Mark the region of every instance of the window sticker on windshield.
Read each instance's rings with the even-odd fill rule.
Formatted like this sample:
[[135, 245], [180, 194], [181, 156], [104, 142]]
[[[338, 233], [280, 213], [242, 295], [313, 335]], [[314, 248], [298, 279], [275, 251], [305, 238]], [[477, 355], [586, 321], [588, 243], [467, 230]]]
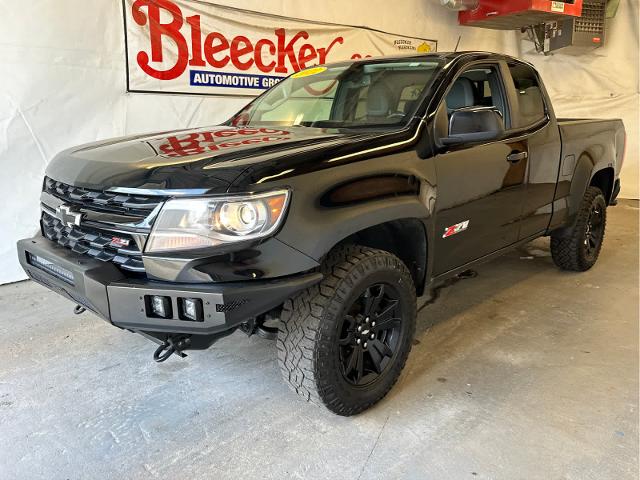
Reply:
[[292, 75], [292, 78], [300, 78], [315, 75], [323, 72], [327, 70], [327, 67], [323, 67], [319, 66], [321, 67], [308, 68], [310, 69], [303, 70]]

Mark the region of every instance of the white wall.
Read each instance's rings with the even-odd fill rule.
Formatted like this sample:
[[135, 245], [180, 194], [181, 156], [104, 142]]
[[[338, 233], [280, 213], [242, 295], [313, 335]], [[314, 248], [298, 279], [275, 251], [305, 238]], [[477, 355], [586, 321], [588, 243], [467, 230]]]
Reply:
[[617, 16], [607, 22], [607, 35], [605, 46], [585, 55], [576, 56], [559, 53], [548, 56], [535, 53], [532, 42], [523, 42], [523, 58], [535, 64], [542, 76], [549, 91], [557, 115], [568, 117], [623, 118], [627, 133], [627, 152], [621, 176], [622, 189], [621, 198], [639, 198], [639, 186], [638, 182], [639, 168], [640, 128], [639, 117], [640, 113], [639, 50], [639, 0], [621, 1]]
[[[127, 134], [216, 123], [225, 119], [240, 108], [247, 100], [238, 98], [211, 98], [125, 93], [124, 45], [121, 0], [42, 0], [35, 2], [16, 2], [12, 0], [0, 0], [0, 30], [3, 40], [0, 44], [0, 164], [2, 174], [2, 197], [4, 204], [0, 211], [0, 284], [25, 278], [16, 258], [15, 243], [17, 239], [32, 235], [37, 230], [39, 193], [46, 163], [60, 150], [80, 143]], [[401, 0], [391, 4], [386, 0], [328, 0], [313, 3], [291, 0], [245, 0], [240, 4], [243, 8], [300, 18], [355, 25], [363, 25], [392, 32], [438, 39], [440, 51], [454, 49], [459, 32], [465, 33], [461, 49], [481, 49], [516, 54], [518, 49], [515, 34], [458, 28], [455, 13], [441, 8], [437, 0]], [[220, 0], [224, 4], [239, 5], [238, 1]]]

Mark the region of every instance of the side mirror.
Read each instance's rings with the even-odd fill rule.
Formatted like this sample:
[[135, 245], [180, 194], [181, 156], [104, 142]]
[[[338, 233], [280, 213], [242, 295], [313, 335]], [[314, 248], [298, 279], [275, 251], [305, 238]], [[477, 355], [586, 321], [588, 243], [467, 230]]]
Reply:
[[441, 139], [441, 142], [445, 145], [451, 145], [489, 141], [499, 139], [504, 135], [505, 131], [504, 123], [502, 115], [495, 107], [468, 107], [454, 111], [451, 116], [449, 123], [449, 136]]

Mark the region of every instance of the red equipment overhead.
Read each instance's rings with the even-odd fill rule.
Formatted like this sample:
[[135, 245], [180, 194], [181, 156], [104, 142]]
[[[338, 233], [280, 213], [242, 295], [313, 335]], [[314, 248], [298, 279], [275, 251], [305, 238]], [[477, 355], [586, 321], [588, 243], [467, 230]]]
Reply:
[[541, 23], [555, 21], [570, 17], [580, 17], [582, 12], [583, 0], [575, 0], [571, 3], [559, 1], [539, 0], [480, 0], [477, 8], [473, 10], [459, 11], [459, 23], [463, 25], [502, 30], [514, 30]]

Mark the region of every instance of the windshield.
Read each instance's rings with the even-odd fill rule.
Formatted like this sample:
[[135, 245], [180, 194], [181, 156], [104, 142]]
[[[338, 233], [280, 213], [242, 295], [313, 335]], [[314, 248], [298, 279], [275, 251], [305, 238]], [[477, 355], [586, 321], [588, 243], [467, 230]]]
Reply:
[[434, 59], [424, 60], [409, 59], [401, 61], [370, 63], [314, 67], [299, 72], [282, 81], [250, 104], [229, 121], [234, 126], [258, 126], [351, 127], [390, 126], [403, 124], [414, 114], [424, 93], [441, 66], [441, 61]]

